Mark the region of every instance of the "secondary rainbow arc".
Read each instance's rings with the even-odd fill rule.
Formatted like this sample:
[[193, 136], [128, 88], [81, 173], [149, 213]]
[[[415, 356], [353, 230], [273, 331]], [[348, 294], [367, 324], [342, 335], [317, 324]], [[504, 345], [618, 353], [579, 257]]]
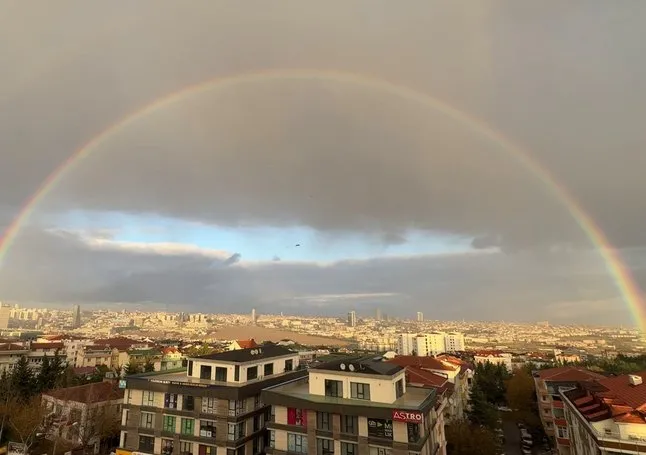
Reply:
[[496, 144], [540, 180], [551, 195], [563, 204], [603, 258], [607, 270], [613, 279], [641, 331], [646, 332], [646, 312], [641, 291], [616, 249], [611, 245], [607, 237], [565, 186], [559, 184], [547, 169], [524, 149], [482, 121], [427, 94], [409, 87], [371, 76], [349, 72], [333, 70], [297, 69], [278, 69], [219, 77], [186, 87], [157, 99], [122, 118], [102, 131], [70, 156], [52, 172], [26, 202], [16, 217], [0, 238], [0, 265], [13, 244], [20, 230], [38, 205], [55, 186], [85, 158], [116, 133], [149, 114], [172, 105], [188, 96], [195, 95], [211, 90], [224, 90], [241, 84], [275, 80], [316, 80], [359, 85], [418, 103], [443, 114], [468, 127], [474, 132]]

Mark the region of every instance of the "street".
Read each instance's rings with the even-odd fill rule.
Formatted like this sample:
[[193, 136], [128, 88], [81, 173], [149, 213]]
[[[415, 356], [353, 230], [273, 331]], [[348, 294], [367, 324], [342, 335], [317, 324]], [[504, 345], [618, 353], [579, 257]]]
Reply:
[[520, 433], [517, 426], [515, 422], [510, 420], [503, 420], [503, 429], [505, 437], [504, 451], [505, 455], [522, 455], [520, 447]]

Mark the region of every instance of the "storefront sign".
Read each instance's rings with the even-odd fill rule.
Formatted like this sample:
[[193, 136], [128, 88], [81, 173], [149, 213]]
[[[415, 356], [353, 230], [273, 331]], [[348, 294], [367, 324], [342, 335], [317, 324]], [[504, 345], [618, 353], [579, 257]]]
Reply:
[[392, 418], [396, 421], [414, 423], [421, 423], [423, 419], [423, 414], [420, 412], [411, 411], [393, 410]]
[[386, 439], [393, 439], [393, 425], [391, 420], [367, 418], [368, 428], [368, 436], [371, 437]]

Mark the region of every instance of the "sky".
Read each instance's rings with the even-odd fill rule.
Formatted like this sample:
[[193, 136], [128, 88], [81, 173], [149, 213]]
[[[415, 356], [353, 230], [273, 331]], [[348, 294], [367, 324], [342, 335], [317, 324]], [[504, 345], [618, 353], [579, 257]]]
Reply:
[[[421, 310], [428, 319], [549, 320], [554, 323], [636, 324], [599, 251], [574, 219], [571, 209], [530, 162], [539, 163], [560, 187], [566, 189], [606, 236], [640, 286], [646, 286], [646, 191], [645, 170], [646, 64], [643, 53], [645, 2], [570, 1], [519, 2], [515, 0], [410, 1], [404, 6], [384, 0], [258, 3], [195, 1], [189, 10], [170, 0], [93, 3], [65, 0], [40, 5], [4, 0], [0, 17], [0, 130], [0, 229], [5, 232], [46, 180], [87, 143], [93, 143], [83, 158], [72, 162], [36, 204], [0, 258], [0, 300], [33, 305], [131, 305], [180, 311], [285, 313], [340, 316], [352, 309], [368, 317], [378, 308], [393, 316], [412, 317]], [[497, 135], [518, 146], [518, 152], [493, 139]], [[486, 136], [483, 124], [498, 133]]]

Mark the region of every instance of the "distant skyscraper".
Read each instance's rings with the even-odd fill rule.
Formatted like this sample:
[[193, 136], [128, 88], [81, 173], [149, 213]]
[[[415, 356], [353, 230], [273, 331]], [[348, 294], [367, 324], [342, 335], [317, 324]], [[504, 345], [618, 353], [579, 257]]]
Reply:
[[8, 327], [11, 311], [11, 306], [7, 304], [4, 304], [0, 303], [0, 329], [7, 329]]
[[382, 315], [381, 310], [382, 309], [378, 308], [376, 310], [376, 319], [377, 321], [381, 321], [382, 319]]
[[356, 313], [354, 310], [352, 312], [351, 310], [348, 314], [347, 322], [350, 327], [355, 327], [357, 322]]
[[422, 312], [417, 312], [417, 322], [422, 322], [424, 321], [424, 317]]
[[81, 326], [81, 310], [80, 305], [75, 305], [73, 309], [73, 316], [74, 320], [73, 325], [76, 329], [77, 328]]
[[251, 320], [254, 325], [257, 321], [257, 317], [255, 308], [253, 308], [251, 314]]

